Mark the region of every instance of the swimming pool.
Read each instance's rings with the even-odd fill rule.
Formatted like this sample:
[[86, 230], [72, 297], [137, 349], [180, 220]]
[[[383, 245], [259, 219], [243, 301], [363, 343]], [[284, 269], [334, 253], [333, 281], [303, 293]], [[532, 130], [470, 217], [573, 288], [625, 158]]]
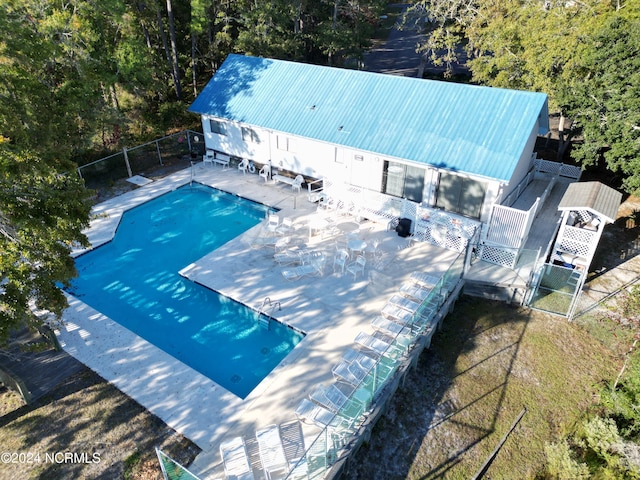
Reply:
[[79, 275], [73, 282], [69, 292], [100, 312], [176, 358], [241, 398], [245, 398], [303, 338], [303, 333], [263, 316], [260, 322], [256, 311], [178, 275], [181, 269], [261, 222], [267, 213], [267, 207], [200, 184], [192, 184], [168, 193], [124, 213], [113, 241], [75, 258]]

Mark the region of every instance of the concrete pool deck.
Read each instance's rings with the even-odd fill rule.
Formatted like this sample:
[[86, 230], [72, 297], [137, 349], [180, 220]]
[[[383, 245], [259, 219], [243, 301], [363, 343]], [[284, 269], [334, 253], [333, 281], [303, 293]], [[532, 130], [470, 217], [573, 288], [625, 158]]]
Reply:
[[[414, 270], [445, 273], [458, 254], [427, 244], [410, 244], [410, 240], [371, 222], [355, 225], [347, 219], [337, 219], [344, 232], [358, 227], [360, 236], [371, 245], [375, 239], [379, 242], [378, 255], [369, 257], [363, 277], [333, 271], [336, 238], [343, 234], [310, 236], [309, 226], [316, 214], [316, 205], [307, 201], [306, 191], [297, 194], [286, 184], [267, 184], [256, 174], [244, 175], [236, 169], [200, 164], [193, 167], [195, 181], [280, 209], [279, 218], [290, 217], [294, 220], [291, 242], [324, 253], [326, 260], [323, 276], [288, 281], [282, 275], [283, 268], [273, 260], [274, 247], [251, 248], [252, 240], [262, 234], [263, 224], [257, 226], [183, 269], [181, 273], [186, 277], [254, 308], [260, 308], [267, 297], [281, 308], [266, 309], [273, 317], [304, 332], [306, 336], [286, 358], [243, 400], [234, 395], [75, 298], [69, 296], [70, 307], [64, 314], [65, 325], [57, 332], [63, 348], [203, 449], [189, 469], [203, 479], [224, 477], [218, 446], [223, 440], [237, 436], [253, 438], [257, 429], [294, 420], [298, 403], [320, 384], [333, 382], [331, 370], [360, 331], [372, 332], [370, 321]], [[97, 205], [93, 211], [95, 217], [87, 234], [93, 247], [112, 239], [123, 211], [190, 182], [193, 169], [187, 169]], [[303, 429], [307, 445], [321, 430], [304, 424]]]

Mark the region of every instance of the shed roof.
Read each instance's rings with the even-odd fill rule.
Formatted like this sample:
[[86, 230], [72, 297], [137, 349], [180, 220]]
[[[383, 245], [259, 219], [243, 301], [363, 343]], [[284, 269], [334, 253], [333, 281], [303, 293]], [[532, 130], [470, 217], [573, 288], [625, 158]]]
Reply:
[[607, 186], [599, 182], [594, 181], [590, 182], [581, 182], [570, 184], [560, 202], [558, 208], [560, 211], [573, 210], [587, 210], [602, 217], [610, 223], [614, 223], [622, 198], [622, 194], [614, 189]]
[[231, 54], [227, 58], [191, 106], [189, 111], [365, 151], [509, 182], [537, 121], [542, 135], [548, 130], [548, 111], [546, 94], [427, 80]]

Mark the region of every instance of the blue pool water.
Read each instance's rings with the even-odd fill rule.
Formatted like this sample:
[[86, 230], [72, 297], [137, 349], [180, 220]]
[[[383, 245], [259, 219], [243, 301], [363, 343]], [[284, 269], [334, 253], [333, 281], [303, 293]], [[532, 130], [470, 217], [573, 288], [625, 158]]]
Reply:
[[70, 292], [89, 305], [240, 397], [244, 399], [266, 375], [289, 353], [302, 338], [302, 334], [276, 321], [259, 322], [255, 311], [180, 276], [178, 271], [257, 224], [265, 218], [267, 207], [205, 186], [195, 184], [180, 188], [126, 212], [112, 241], [77, 258], [76, 263], [79, 275], [74, 281]]

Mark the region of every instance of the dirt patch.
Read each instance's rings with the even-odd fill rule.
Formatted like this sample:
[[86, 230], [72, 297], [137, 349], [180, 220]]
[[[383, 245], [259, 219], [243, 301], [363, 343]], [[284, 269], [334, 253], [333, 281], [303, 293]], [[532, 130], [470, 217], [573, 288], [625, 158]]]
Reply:
[[188, 465], [199, 452], [199, 448], [185, 438], [166, 426], [163, 422], [89, 369], [85, 369], [61, 384], [33, 405], [24, 405], [18, 395], [7, 390], [0, 392], [0, 403], [3, 415], [0, 419], [0, 442], [3, 452], [14, 453], [15, 461], [4, 462], [0, 466], [0, 477], [26, 479], [65, 479], [127, 478], [133, 480], [158, 480], [162, 478], [154, 450], [157, 446], [183, 464]]

